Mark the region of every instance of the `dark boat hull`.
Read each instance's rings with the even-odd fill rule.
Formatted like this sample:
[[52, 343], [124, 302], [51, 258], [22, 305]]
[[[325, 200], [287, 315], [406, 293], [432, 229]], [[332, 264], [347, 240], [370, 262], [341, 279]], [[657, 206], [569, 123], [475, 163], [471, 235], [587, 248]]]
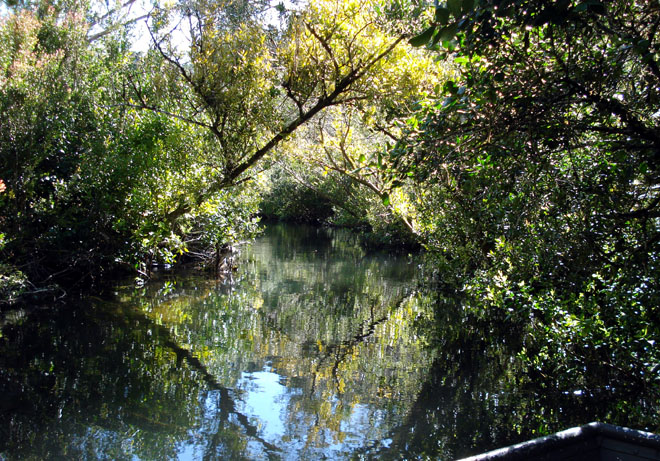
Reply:
[[570, 429], [548, 436], [532, 440], [461, 460], [469, 461], [557, 460], [594, 461], [660, 461], [660, 436], [654, 434], [602, 423], [591, 423], [586, 425]]

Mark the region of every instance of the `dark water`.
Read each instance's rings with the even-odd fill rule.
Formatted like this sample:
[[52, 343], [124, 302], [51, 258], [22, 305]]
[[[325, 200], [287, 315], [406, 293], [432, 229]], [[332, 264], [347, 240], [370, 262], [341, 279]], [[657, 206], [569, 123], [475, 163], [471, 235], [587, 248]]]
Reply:
[[[612, 396], [553, 387], [542, 379], [523, 375], [517, 357], [519, 333], [506, 324], [464, 314], [459, 304], [420, 290], [418, 260], [405, 254], [368, 254], [350, 234], [332, 230], [272, 225], [255, 244], [243, 250], [241, 266], [231, 279], [219, 280], [201, 274], [164, 276], [137, 290], [130, 282], [103, 296], [52, 309], [10, 313], [3, 318], [0, 340], [0, 459], [196, 459], [454, 459], [594, 420], [635, 425], [653, 418], [653, 403], [634, 395]], [[629, 408], [637, 408], [647, 419], [636, 416]]]
[[117, 288], [113, 296], [88, 300], [54, 311], [45, 310], [6, 318], [0, 341], [0, 458], [12, 459], [342, 459], [371, 444], [387, 442], [388, 432], [403, 421], [414, 401], [432, 361], [414, 327], [416, 319], [428, 316], [428, 299], [417, 288], [415, 262], [406, 255], [367, 254], [350, 235], [336, 231], [298, 227], [275, 226], [241, 255], [242, 264], [230, 281], [197, 275], [165, 277], [138, 290], [132, 285]]

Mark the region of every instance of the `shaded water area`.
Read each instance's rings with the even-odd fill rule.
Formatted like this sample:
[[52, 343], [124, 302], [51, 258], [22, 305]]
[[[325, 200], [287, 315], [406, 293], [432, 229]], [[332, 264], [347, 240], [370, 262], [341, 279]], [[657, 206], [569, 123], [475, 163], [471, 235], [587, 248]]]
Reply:
[[421, 458], [454, 459], [593, 420], [636, 425], [645, 424], [629, 407], [644, 409], [645, 401], [631, 402], [631, 395], [617, 397], [552, 388], [542, 379], [521, 375], [516, 355], [520, 335], [509, 325], [464, 315], [459, 306], [420, 288], [419, 258], [404, 254], [367, 252], [350, 233], [335, 230], [276, 225], [243, 251], [239, 268], [231, 277], [220, 280], [206, 274], [164, 274], [141, 289], [129, 282], [117, 285], [110, 293], [51, 309], [4, 315], [0, 339], [0, 459], [410, 459]]

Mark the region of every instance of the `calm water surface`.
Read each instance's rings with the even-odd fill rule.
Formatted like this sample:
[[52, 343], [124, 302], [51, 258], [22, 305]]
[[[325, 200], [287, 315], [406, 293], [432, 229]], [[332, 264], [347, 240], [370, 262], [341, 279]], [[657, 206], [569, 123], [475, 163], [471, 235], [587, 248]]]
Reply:
[[337, 231], [302, 227], [272, 226], [252, 246], [243, 249], [240, 268], [231, 279], [220, 280], [200, 275], [163, 277], [138, 290], [132, 284], [117, 287], [111, 295], [87, 300], [71, 306], [6, 317], [2, 328], [0, 368], [0, 459], [35, 458], [94, 459], [347, 459], [359, 449], [389, 446], [389, 431], [403, 423], [429, 370], [431, 358], [413, 324], [428, 315], [428, 299], [417, 289], [415, 262], [405, 254], [367, 254], [350, 235]]
[[465, 310], [456, 297], [433, 296], [419, 288], [419, 260], [404, 254], [369, 253], [350, 234], [334, 230], [278, 225], [267, 228], [263, 236], [242, 252], [240, 268], [227, 280], [199, 274], [163, 275], [139, 290], [130, 281], [105, 294], [55, 308], [13, 312], [0, 316], [0, 460], [83, 459], [135, 460], [280, 459], [454, 459], [596, 420], [654, 431], [660, 424], [660, 401], [637, 387], [613, 388], [609, 375], [589, 387], [574, 387], [581, 380], [525, 374], [518, 359], [522, 336], [514, 323], [494, 317], [494, 313]]

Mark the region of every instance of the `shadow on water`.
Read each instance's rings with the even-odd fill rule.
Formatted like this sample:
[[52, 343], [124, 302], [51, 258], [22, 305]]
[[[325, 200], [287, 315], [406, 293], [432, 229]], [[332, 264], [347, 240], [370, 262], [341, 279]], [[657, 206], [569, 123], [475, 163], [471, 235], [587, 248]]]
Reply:
[[[588, 369], [571, 375], [541, 373], [519, 355], [525, 347], [531, 348], [533, 339], [524, 333], [529, 323], [513, 320], [504, 315], [473, 308], [466, 308], [459, 292], [446, 296], [437, 293], [434, 320], [418, 326], [432, 338], [435, 357], [423, 384], [403, 424], [397, 426], [388, 433], [387, 444], [377, 443], [357, 451], [354, 458], [379, 459], [454, 459], [470, 456], [588, 423], [597, 421], [654, 432], [660, 431], [660, 386], [649, 386], [645, 377], [637, 379], [613, 369], [606, 363], [587, 364]], [[542, 369], [557, 367], [549, 357]]]
[[0, 459], [455, 459], [594, 420], [657, 430], [657, 394], [642, 392], [636, 385], [603, 373], [577, 389], [574, 379], [540, 375], [520, 360], [525, 325], [476, 309], [465, 309], [459, 293], [444, 296], [420, 290], [418, 265], [409, 256], [366, 252], [349, 233], [297, 226], [270, 226], [261, 238], [244, 250], [238, 272], [222, 282], [199, 274], [164, 276], [143, 288], [119, 284], [110, 295], [84, 300], [62, 308], [5, 315], [0, 333]]

